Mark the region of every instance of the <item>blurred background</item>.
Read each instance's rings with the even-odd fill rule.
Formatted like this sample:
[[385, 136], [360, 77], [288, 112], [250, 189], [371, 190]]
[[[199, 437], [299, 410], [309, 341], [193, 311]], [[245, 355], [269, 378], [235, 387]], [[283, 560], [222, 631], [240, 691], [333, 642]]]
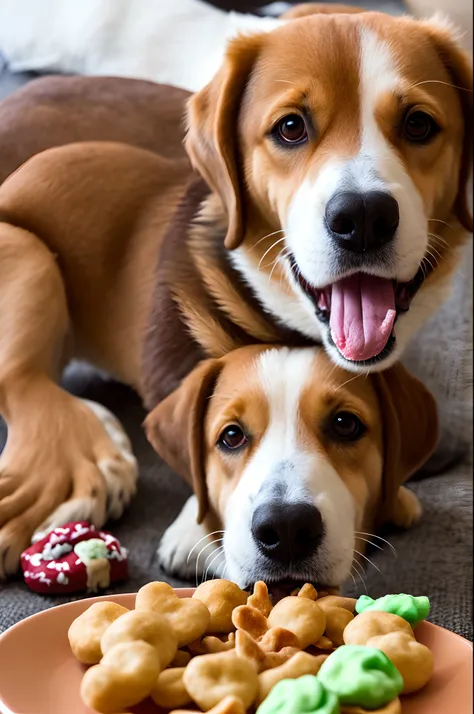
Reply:
[[[71, 3], [66, 0], [0, 0], [0, 97], [4, 96], [36, 74], [49, 73], [109, 74], [134, 77], [173, 84], [195, 91], [208, 81], [219, 66], [226, 40], [236, 32], [254, 27], [259, 28], [295, 4], [297, 0], [269, 2], [265, 0], [83, 0], [79, 3]], [[473, 0], [348, 0], [348, 4], [395, 14], [410, 13], [417, 17], [428, 17], [436, 12], [443, 12], [457, 25], [463, 46], [472, 49]]]

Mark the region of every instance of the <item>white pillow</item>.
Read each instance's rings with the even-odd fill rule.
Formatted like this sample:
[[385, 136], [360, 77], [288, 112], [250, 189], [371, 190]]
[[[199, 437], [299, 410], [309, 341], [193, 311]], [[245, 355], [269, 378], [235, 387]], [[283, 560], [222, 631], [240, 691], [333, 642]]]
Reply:
[[228, 13], [199, 0], [0, 0], [0, 51], [5, 55], [12, 71], [34, 70], [39, 71], [135, 77], [173, 85], [193, 91], [198, 90], [210, 80], [220, 66], [227, 40], [242, 31], [266, 31], [280, 24], [279, 20], [232, 12]]

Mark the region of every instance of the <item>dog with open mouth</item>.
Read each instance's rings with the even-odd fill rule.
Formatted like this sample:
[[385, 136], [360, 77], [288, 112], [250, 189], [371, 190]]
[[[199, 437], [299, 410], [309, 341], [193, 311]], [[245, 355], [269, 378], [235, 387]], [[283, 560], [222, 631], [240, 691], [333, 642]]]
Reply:
[[[472, 133], [472, 68], [450, 29], [442, 23], [368, 13], [317, 14], [285, 22], [269, 32], [238, 37], [230, 43], [223, 66], [209, 85], [188, 100], [186, 150], [166, 136], [184, 137], [179, 100], [168, 104], [165, 91], [160, 94], [165, 110], [154, 152], [125, 143], [83, 142], [46, 150], [27, 161], [0, 185], [0, 412], [8, 424], [8, 440], [0, 459], [0, 577], [13, 571], [32, 536], [66, 521], [89, 520], [100, 528], [109, 515], [120, 513], [134, 492], [135, 479], [97, 414], [57, 385], [62, 368], [73, 357], [87, 360], [135, 388], [151, 412], [203, 358], [218, 358], [248, 344], [283, 344], [302, 347], [322, 342], [332, 362], [357, 374], [385, 370], [396, 362], [410, 338], [446, 295], [472, 222], [468, 204]], [[69, 126], [66, 102], [51, 117], [51, 144]]]
[[219, 359], [203, 361], [147, 418], [145, 425], [149, 441], [173, 468], [192, 484], [195, 492], [163, 537], [158, 554], [164, 570], [187, 580], [216, 574], [231, 579], [245, 589], [261, 578], [276, 590], [308, 581], [333, 587], [342, 585], [364, 555], [365, 547], [375, 529], [387, 521], [408, 529], [421, 516], [421, 506], [416, 495], [402, 485], [429, 456], [437, 441], [437, 416], [434, 398], [400, 363], [382, 373], [355, 375], [333, 364], [322, 348], [291, 349], [249, 345]]

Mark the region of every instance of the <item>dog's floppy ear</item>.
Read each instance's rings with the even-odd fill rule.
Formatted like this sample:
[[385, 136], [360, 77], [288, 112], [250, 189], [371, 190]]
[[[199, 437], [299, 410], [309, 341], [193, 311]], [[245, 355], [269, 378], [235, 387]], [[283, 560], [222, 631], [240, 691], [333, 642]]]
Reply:
[[229, 43], [223, 65], [211, 82], [191, 98], [188, 104], [188, 128], [185, 145], [193, 165], [213, 190], [221, 197], [228, 216], [228, 227], [225, 243], [226, 249], [233, 250], [242, 242], [245, 228], [244, 223], [242, 193], [242, 178], [240, 174], [237, 140], [237, 125], [240, 103], [248, 78], [261, 46], [262, 35], [239, 36]]
[[204, 420], [207, 402], [223, 364], [220, 359], [209, 359], [199, 364], [182, 382], [179, 387], [155, 407], [145, 420], [144, 425], [147, 437], [157, 453], [170, 465], [172, 469], [188, 482], [193, 488], [198, 500], [198, 523], [202, 522], [208, 507], [206, 481], [204, 469]]
[[449, 22], [438, 16], [436, 16], [430, 20], [423, 23], [437, 52], [447, 71], [454, 87], [458, 93], [463, 113], [464, 129], [463, 148], [457, 194], [454, 206], [454, 212], [461, 225], [469, 232], [473, 232], [473, 219], [470, 207], [470, 189], [469, 182], [472, 170], [473, 150], [473, 69], [471, 56], [459, 46], [452, 27]]
[[382, 522], [391, 520], [399, 487], [420, 469], [435, 449], [438, 439], [438, 423], [436, 402], [428, 389], [401, 364], [401, 362], [381, 373], [372, 374], [379, 400], [383, 426], [384, 456], [383, 490], [380, 514]]

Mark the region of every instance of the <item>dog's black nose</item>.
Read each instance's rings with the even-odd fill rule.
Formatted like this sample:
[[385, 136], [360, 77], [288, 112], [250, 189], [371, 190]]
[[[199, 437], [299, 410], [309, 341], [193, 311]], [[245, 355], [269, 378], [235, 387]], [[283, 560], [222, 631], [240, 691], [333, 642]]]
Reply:
[[327, 227], [332, 237], [340, 247], [356, 252], [363, 252], [378, 249], [394, 238], [399, 224], [399, 207], [397, 202], [390, 194], [376, 191], [366, 193], [348, 192], [341, 192], [334, 195], [327, 204], [325, 214]]
[[323, 524], [321, 515], [318, 509], [311, 504], [305, 503], [286, 504], [279, 501], [274, 501], [258, 506], [254, 512], [252, 520], [252, 535], [261, 552], [272, 559], [284, 564], [301, 560], [313, 554], [318, 546], [323, 534]]

